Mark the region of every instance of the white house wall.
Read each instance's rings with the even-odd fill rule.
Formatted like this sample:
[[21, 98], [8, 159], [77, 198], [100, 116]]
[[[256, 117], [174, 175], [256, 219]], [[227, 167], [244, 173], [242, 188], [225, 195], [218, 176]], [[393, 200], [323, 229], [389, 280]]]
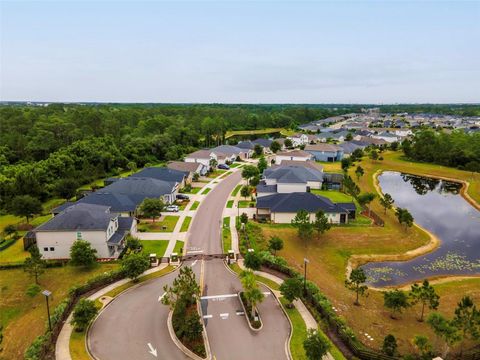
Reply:
[[306, 185], [305, 183], [285, 184], [287, 183], [282, 184], [278, 183], [280, 184], [277, 184], [277, 193], [287, 193], [302, 192], [306, 192]]
[[[278, 212], [276, 213], [272, 213], [271, 216], [271, 220], [275, 223], [291, 223], [291, 221], [295, 218], [296, 214], [295, 212], [289, 213], [282, 213]], [[327, 213], [324, 215], [326, 215], [331, 223], [336, 224], [340, 223], [340, 214], [338, 213]], [[311, 222], [315, 221], [315, 213], [310, 213], [310, 220]]]

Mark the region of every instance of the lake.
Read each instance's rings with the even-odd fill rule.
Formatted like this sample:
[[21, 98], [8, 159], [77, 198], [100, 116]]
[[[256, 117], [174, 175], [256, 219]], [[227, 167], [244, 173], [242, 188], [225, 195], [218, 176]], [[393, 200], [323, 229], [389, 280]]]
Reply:
[[398, 285], [431, 277], [451, 275], [469, 275], [480, 274], [480, 212], [468, 203], [459, 193], [462, 184], [447, 181], [393, 172], [384, 172], [379, 177], [379, 182], [383, 193], [389, 193], [395, 201], [394, 206], [408, 209], [413, 216], [415, 222], [437, 236], [441, 241], [440, 246], [431, 253], [406, 261], [378, 262], [366, 264], [362, 266], [367, 275], [368, 284], [379, 287], [391, 285]]

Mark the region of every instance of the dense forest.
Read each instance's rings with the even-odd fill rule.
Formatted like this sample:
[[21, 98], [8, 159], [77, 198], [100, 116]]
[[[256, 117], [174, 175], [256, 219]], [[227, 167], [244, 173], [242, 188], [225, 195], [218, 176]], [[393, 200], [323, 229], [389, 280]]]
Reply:
[[428, 162], [457, 168], [470, 171], [475, 171], [480, 172], [480, 132], [469, 134], [462, 131], [453, 131], [452, 133], [440, 132], [435, 132], [432, 130], [424, 130], [416, 132], [411, 142], [407, 140], [402, 145], [403, 151], [407, 157], [413, 160], [424, 162]]
[[258, 129], [272, 127], [283, 127], [294, 128], [299, 124], [346, 112], [344, 108], [331, 108], [326, 106], [264, 105], [133, 105], [114, 104], [104, 105], [52, 104], [46, 107], [38, 106], [12, 105], [0, 107], [0, 209], [7, 210], [14, 197], [18, 195], [28, 195], [43, 201], [53, 196], [66, 179], [71, 179], [79, 185], [85, 184], [102, 177], [116, 174], [123, 170], [144, 166], [149, 163], [178, 159], [197, 148], [221, 143], [227, 130]]

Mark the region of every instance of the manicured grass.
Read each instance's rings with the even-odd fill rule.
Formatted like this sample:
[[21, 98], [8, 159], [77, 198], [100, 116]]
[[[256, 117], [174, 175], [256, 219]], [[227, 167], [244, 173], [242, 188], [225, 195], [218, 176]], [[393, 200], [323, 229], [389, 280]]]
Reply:
[[341, 162], [328, 162], [316, 161], [316, 163], [320, 164], [323, 168], [324, 172], [342, 173]]
[[234, 130], [236, 131], [231, 130], [226, 132], [225, 138], [227, 139], [233, 136], [242, 135], [255, 135], [268, 134], [281, 132], [285, 130], [286, 129], [280, 128], [265, 128], [267, 129], [249, 130]]
[[74, 360], [91, 360], [91, 359], [86, 349], [85, 343], [86, 331], [78, 332], [73, 330], [70, 337], [69, 347], [70, 351], [71, 359]]
[[[22, 269], [0, 270], [0, 322], [4, 327], [3, 333], [4, 337], [2, 344], [3, 350], [1, 357], [7, 359], [22, 359], [25, 350], [36, 336], [43, 334], [45, 330], [45, 323], [47, 319], [45, 307], [45, 298], [40, 294], [32, 298], [26, 296], [25, 291], [35, 281]], [[68, 295], [68, 291], [72, 286], [82, 284], [90, 278], [118, 267], [118, 264], [102, 263], [89, 270], [82, 269], [71, 266], [46, 269], [45, 273], [39, 277], [40, 287], [52, 291], [50, 309], [52, 310]]]
[[291, 308], [287, 308], [288, 301], [282, 297], [280, 300], [292, 324], [292, 336], [290, 342], [290, 351], [294, 360], [307, 360], [306, 354], [303, 345], [303, 343], [307, 336], [307, 329], [304, 321], [299, 312], [295, 307]]
[[228, 251], [232, 249], [232, 245], [231, 230], [229, 225], [230, 223], [230, 218], [228, 217], [224, 217], [223, 220], [222, 235], [223, 249], [224, 253], [228, 253]]
[[143, 247], [143, 252], [147, 254], [147, 255], [155, 253], [157, 257], [163, 257], [168, 246], [169, 242], [168, 240], [141, 240], [141, 243]]
[[254, 201], [246, 200], [239, 200], [238, 204], [239, 208], [250, 208], [255, 206], [255, 202]]
[[198, 201], [194, 201], [194, 202], [190, 208], [190, 210], [196, 210], [200, 204], [200, 202]]
[[193, 217], [187, 216], [186, 216], [181, 226], [180, 232], [184, 232], [188, 231], [188, 229], [190, 225], [192, 218]]
[[201, 187], [192, 187], [190, 191], [189, 192], [185, 192], [185, 194], [196, 194], [203, 188]]
[[311, 193], [319, 195], [327, 198], [336, 203], [339, 202], [352, 202], [352, 197], [346, 194], [339, 191], [333, 190], [325, 190], [311, 189]]
[[[149, 222], [142, 220], [137, 226], [138, 230], [144, 232], [173, 232], [177, 222], [178, 222], [179, 216], [173, 215], [166, 215], [161, 221]], [[167, 227], [164, 230], [163, 227]]]
[[4, 215], [0, 216], [0, 232], [3, 232], [4, 228], [8, 225], [15, 225], [23, 221], [24, 219], [21, 218], [13, 215], [7, 214], [8, 215]]
[[50, 214], [46, 214], [48, 215], [42, 215], [37, 217], [33, 219], [30, 223], [32, 226], [36, 227], [46, 222], [52, 218], [53, 216]]
[[125, 290], [135, 285], [146, 281], [151, 279], [160, 277], [173, 270], [173, 266], [168, 265], [167, 267], [158, 271], [139, 277], [137, 282], [135, 283], [131, 280], [124, 284], [115, 288], [104, 294], [104, 296], [114, 297], [118, 295], [124, 291]]
[[[0, 252], [0, 263], [19, 262], [23, 262], [30, 254], [29, 252], [24, 250], [23, 245], [23, 240], [19, 239], [12, 245], [5, 249]], [[0, 271], [0, 275], [2, 274]]]
[[53, 198], [43, 203], [43, 209], [45, 213], [50, 213], [52, 209], [53, 209], [59, 206], [65, 202], [65, 199], [55, 198]]
[[211, 188], [208, 188], [208, 187], [204, 189], [201, 193], [201, 195], [205, 195], [209, 193], [211, 190]]
[[186, 206], [188, 205], [190, 201], [188, 200], [186, 201], [177, 201], [176, 204], [177, 205], [179, 206], [179, 210], [185, 210]]
[[228, 200], [227, 203], [226, 207], [229, 208], [233, 208], [234, 200]]
[[230, 165], [229, 164], [230, 168], [236, 168], [242, 165], [243, 164], [238, 163], [234, 163]]
[[217, 177], [225, 173], [228, 170], [219, 169], [217, 169], [213, 171], [209, 173], [208, 173], [206, 177], [212, 179]]
[[182, 255], [182, 251], [181, 251], [183, 248], [185, 243], [183, 241], [177, 240], [175, 245], [174, 248], [173, 252], [175, 252], [180, 255]]
[[232, 197], [235, 197], [238, 193], [242, 187], [242, 185], [240, 184], [238, 185], [234, 188], [234, 189], [231, 194]]

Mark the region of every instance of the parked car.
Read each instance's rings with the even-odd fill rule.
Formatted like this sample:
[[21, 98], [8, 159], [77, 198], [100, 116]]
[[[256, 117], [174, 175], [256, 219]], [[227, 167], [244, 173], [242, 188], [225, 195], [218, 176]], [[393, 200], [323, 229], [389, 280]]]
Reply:
[[166, 207], [165, 210], [169, 212], [177, 212], [179, 211], [179, 207], [176, 205], [170, 205]]
[[181, 194], [177, 194], [176, 197], [176, 199], [183, 200], [188, 200], [190, 199], [188, 195]]
[[218, 167], [218, 169], [229, 170], [230, 168], [228, 165], [224, 164], [219, 164]]

